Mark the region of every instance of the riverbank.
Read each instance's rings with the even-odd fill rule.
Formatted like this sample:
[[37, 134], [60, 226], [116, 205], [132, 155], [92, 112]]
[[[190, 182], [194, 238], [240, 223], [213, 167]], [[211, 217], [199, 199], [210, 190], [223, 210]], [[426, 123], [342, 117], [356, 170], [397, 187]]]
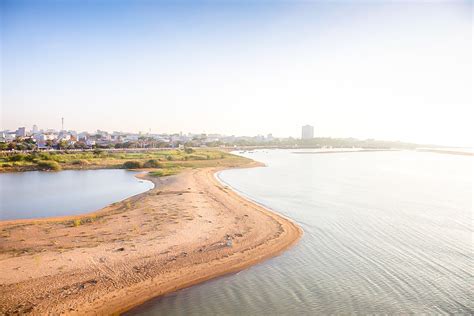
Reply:
[[214, 173], [229, 167], [255, 167], [256, 163], [237, 164], [183, 170], [179, 175], [161, 178], [142, 175], [156, 184], [154, 189], [107, 207], [95, 213], [78, 217], [0, 222], [1, 241], [0, 258], [0, 314], [22, 313], [110, 314], [123, 312], [152, 298], [219, 276], [240, 270], [280, 253], [295, 243], [303, 232], [296, 224], [245, 199], [221, 184], [214, 177]]
[[218, 164], [222, 161], [226, 163], [231, 162], [239, 162], [245, 159], [221, 150], [215, 149], [197, 149], [187, 148], [185, 149], [159, 150], [152, 150], [144, 152], [134, 152], [128, 151], [124, 152], [108, 151], [102, 150], [71, 152], [67, 151], [59, 152], [54, 151], [50, 152], [35, 151], [26, 153], [8, 152], [0, 152], [0, 173], [11, 172], [23, 172], [39, 170], [46, 171], [73, 170], [116, 169], [151, 168], [156, 168], [173, 170], [185, 168], [194, 168], [214, 166]]

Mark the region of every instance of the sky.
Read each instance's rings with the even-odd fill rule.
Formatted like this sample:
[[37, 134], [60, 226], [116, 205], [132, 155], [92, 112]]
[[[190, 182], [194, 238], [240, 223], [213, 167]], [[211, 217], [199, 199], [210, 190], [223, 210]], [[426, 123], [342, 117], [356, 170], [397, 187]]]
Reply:
[[164, 133], [183, 132], [241, 135], [272, 134], [279, 137], [300, 137], [301, 125], [314, 124], [316, 136], [370, 138], [459, 146], [473, 146], [472, 34], [472, 1], [445, 2], [279, 1], [120, 1], [105, 0], [89, 1], [1, 0], [1, 96], [0, 129], [15, 129], [20, 126], [59, 129], [64, 116], [66, 129], [89, 131], [97, 130]]

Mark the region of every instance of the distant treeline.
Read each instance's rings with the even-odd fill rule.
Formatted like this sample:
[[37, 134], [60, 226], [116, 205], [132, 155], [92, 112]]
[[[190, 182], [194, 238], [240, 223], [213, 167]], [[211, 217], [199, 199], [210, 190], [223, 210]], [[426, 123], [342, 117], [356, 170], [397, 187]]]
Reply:
[[395, 141], [387, 141], [371, 139], [362, 140], [354, 138], [325, 138], [319, 137], [321, 138], [305, 139], [307, 140], [290, 138], [282, 139], [277, 139], [270, 141], [264, 141], [260, 142], [252, 141], [237, 141], [232, 145], [243, 146], [276, 147], [301, 148], [320, 148], [324, 147], [343, 148], [353, 148], [351, 147], [370, 149], [414, 149], [422, 147], [435, 147], [432, 145], [424, 145]]

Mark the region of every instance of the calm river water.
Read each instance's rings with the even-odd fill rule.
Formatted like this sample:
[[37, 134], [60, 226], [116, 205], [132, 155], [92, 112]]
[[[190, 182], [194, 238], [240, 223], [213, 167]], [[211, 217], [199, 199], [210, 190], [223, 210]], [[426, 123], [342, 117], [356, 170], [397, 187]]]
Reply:
[[83, 170], [79, 171], [43, 172], [38, 171], [17, 173], [6, 173], [0, 174], [0, 220], [32, 218], [81, 214], [97, 210], [107, 205], [148, 190], [154, 186], [151, 182], [140, 180], [134, 177], [135, 172], [123, 170]]
[[295, 154], [290, 151], [274, 150], [244, 154], [248, 157], [266, 163], [269, 167], [226, 171], [219, 174], [220, 179], [248, 197], [291, 218], [304, 228], [305, 233], [299, 244], [282, 255], [238, 273], [207, 282], [149, 302], [134, 310], [129, 314], [158, 315], [211, 315], [216, 314], [271, 315], [348, 314], [455, 313], [474, 314], [473, 292], [472, 203], [473, 157], [417, 152], [376, 152], [317, 154]]

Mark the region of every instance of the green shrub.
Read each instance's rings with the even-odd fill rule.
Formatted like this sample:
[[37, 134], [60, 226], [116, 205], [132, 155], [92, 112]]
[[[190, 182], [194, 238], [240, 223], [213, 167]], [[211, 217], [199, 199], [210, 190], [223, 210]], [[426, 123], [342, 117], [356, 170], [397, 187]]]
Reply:
[[123, 168], [128, 169], [134, 169], [141, 168], [142, 166], [142, 164], [138, 161], [128, 161], [123, 164]]
[[51, 153], [45, 152], [45, 153], [43, 152], [39, 154], [39, 157], [43, 160], [50, 160], [51, 155], [49, 154]]
[[93, 154], [97, 156], [101, 156], [104, 152], [103, 150], [97, 148], [93, 150]]
[[12, 167], [12, 164], [8, 163], [4, 163], [3, 162], [2, 167]]
[[194, 149], [190, 148], [185, 148], [185, 152], [188, 154], [190, 154], [194, 152]]
[[61, 170], [61, 166], [56, 161], [46, 160], [44, 161], [40, 161], [37, 163], [38, 167], [42, 170], [52, 170], [56, 171]]
[[25, 162], [26, 161], [35, 162], [35, 160], [37, 160], [38, 155], [33, 153], [33, 154], [26, 155], [26, 157], [24, 157]]
[[9, 157], [9, 161], [21, 161], [25, 159], [26, 157], [26, 155], [24, 154], [16, 154], [14, 155], [13, 155]]
[[164, 166], [158, 160], [154, 159], [151, 159], [144, 163], [143, 167], [146, 168], [161, 168]]
[[73, 226], [76, 227], [80, 226], [82, 223], [81, 219], [75, 219], [73, 222]]

